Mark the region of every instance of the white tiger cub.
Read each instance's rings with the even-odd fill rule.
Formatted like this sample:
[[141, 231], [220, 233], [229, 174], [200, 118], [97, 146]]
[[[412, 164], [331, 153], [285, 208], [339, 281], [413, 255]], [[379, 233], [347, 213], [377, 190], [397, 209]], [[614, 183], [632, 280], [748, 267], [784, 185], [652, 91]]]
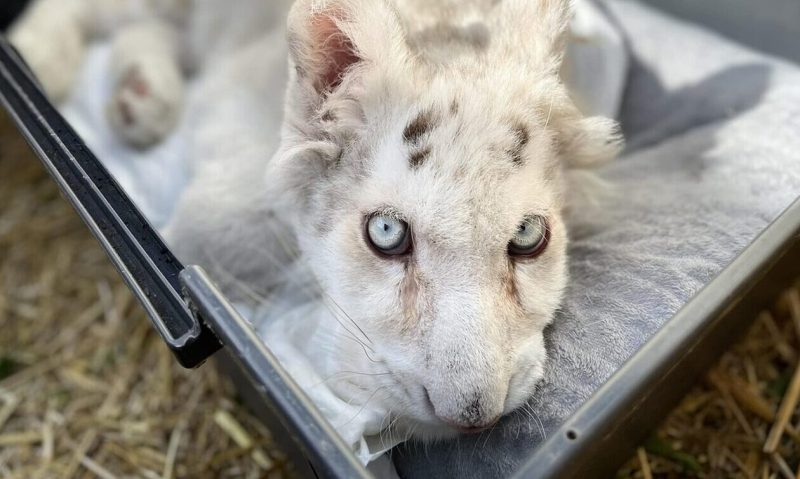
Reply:
[[[317, 321], [307, 344], [324, 352], [311, 361], [324, 378], [351, 371], [329, 385], [343, 400], [388, 411], [385, 423], [422, 438], [483, 430], [526, 402], [543, 376], [546, 356], [542, 330], [552, 321], [567, 281], [564, 207], [574, 194], [567, 180], [571, 171], [598, 165], [616, 156], [622, 144], [614, 120], [582, 115], [560, 78], [570, 7], [568, 0], [297, 0], [288, 15], [289, 74], [280, 143], [273, 157], [237, 154], [261, 149], [218, 150], [190, 187], [178, 207], [168, 236], [182, 258], [254, 286], [269, 285], [293, 259], [280, 250], [276, 230], [284, 227], [319, 286], [319, 307], [307, 310]], [[277, 3], [253, 0], [213, 1], [40, 0], [15, 27], [11, 37], [54, 97], [67, 95], [88, 36], [116, 24], [113, 73], [119, 86], [109, 102], [109, 118], [119, 135], [134, 145], [147, 146], [159, 141], [173, 129], [181, 110], [182, 70], [210, 68], [276, 17]], [[271, 261], [261, 263], [253, 259], [252, 245], [275, 250]], [[246, 72], [259, 53], [244, 55], [237, 67]], [[38, 44], [47, 33], [60, 38], [58, 48]], [[251, 78], [229, 89], [246, 88], [258, 79]]]

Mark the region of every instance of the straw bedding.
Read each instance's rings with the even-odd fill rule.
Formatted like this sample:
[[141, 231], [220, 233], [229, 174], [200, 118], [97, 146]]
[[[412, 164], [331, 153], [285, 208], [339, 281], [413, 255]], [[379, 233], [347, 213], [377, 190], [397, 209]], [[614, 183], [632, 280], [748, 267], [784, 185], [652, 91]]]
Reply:
[[[9, 478], [90, 477], [112, 478], [229, 477], [282, 477], [293, 474], [284, 454], [274, 447], [269, 432], [236, 401], [230, 383], [208, 364], [196, 371], [183, 371], [160, 341], [101, 250], [22, 141], [4, 114], [0, 114], [0, 476]], [[800, 428], [796, 407], [800, 389], [800, 283], [786, 293], [772, 311], [762, 313], [745, 339], [726, 354], [698, 388], [691, 393], [619, 473], [619, 477], [795, 477], [800, 457]]]
[[99, 246], [19, 137], [4, 112], [0, 111], [0, 477], [26, 479], [31, 478], [138, 477], [151, 478], [284, 477], [292, 474], [284, 455], [274, 447], [269, 433], [237, 403], [229, 382], [211, 364], [194, 371], [183, 370], [164, 346]]
[[701, 477], [722, 478], [732, 477], [793, 479], [800, 476], [800, 411], [797, 406], [800, 390], [800, 280], [793, 287], [788, 289], [771, 311], [762, 312], [746, 336], [719, 360], [706, 377], [705, 381], [688, 394], [657, 431], [637, 452], [636, 456], [619, 472], [618, 477], [659, 478]]

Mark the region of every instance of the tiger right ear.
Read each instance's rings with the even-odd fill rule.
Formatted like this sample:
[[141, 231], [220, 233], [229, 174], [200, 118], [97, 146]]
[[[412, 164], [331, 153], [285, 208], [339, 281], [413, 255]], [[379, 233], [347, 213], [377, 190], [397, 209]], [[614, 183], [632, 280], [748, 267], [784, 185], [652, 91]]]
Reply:
[[291, 9], [288, 22], [290, 54], [300, 81], [307, 81], [318, 94], [328, 93], [337, 88], [347, 74], [360, 68], [376, 67], [388, 63], [400, 64], [408, 59], [409, 53], [402, 27], [396, 11], [384, 0], [298, 0]]
[[565, 164], [569, 168], [589, 168], [601, 165], [615, 158], [624, 149], [624, 140], [617, 122], [609, 118], [594, 116], [560, 122], [556, 119], [550, 123], [557, 131], [559, 153], [563, 159]]

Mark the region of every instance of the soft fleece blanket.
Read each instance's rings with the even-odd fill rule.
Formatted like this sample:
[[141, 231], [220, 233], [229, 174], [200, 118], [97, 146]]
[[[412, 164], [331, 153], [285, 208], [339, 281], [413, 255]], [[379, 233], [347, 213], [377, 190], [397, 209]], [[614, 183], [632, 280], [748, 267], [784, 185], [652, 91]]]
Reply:
[[630, 69], [620, 118], [629, 144], [622, 158], [602, 170], [601, 176], [612, 188], [601, 204], [575, 213], [571, 251], [571, 281], [566, 302], [548, 333], [550, 360], [545, 381], [531, 403], [535, 416], [523, 412], [510, 416], [491, 432], [433, 445], [404, 445], [393, 450], [393, 459], [401, 478], [506, 477], [680, 308], [725, 266], [800, 194], [800, 68], [741, 47], [702, 28], [675, 20], [632, 1], [609, 1], [606, 9], [628, 42]]

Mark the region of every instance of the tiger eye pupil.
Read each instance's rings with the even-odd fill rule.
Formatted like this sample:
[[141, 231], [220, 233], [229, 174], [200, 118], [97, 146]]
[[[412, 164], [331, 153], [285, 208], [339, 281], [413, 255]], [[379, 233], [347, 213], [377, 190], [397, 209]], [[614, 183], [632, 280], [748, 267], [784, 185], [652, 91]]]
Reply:
[[369, 245], [378, 251], [386, 255], [402, 255], [407, 253], [410, 248], [410, 242], [408, 225], [402, 220], [387, 214], [376, 213], [367, 219], [365, 226], [365, 232]]
[[509, 254], [516, 256], [524, 256], [531, 257], [536, 256], [542, 252], [546, 246], [548, 241], [548, 229], [546, 219], [537, 215], [532, 215], [525, 218], [522, 222], [518, 224], [515, 235], [508, 244], [508, 248]]

